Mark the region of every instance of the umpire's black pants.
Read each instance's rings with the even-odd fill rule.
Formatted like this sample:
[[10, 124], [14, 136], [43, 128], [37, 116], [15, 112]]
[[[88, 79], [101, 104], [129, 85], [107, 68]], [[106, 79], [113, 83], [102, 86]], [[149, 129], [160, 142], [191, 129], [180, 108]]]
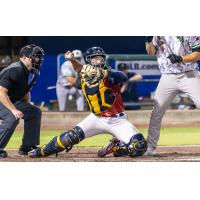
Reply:
[[[24, 115], [23, 117], [24, 121], [24, 132], [22, 140], [22, 145], [26, 146], [30, 146], [39, 145], [40, 141], [40, 136], [41, 116], [41, 110], [35, 106], [30, 104], [30, 103], [23, 101], [14, 104], [17, 109], [21, 111]], [[7, 109], [4, 105], [0, 103], [0, 119], [2, 120], [0, 124], [0, 149], [5, 147], [9, 141], [16, 127], [19, 122], [19, 120], [15, 118], [15, 117], [9, 109]]]

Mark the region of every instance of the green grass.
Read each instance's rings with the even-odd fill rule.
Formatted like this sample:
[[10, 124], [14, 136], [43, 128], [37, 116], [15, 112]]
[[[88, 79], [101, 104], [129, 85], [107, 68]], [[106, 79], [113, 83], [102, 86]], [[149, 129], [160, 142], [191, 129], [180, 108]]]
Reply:
[[[162, 129], [161, 130], [161, 134], [159, 142], [159, 145], [165, 145], [163, 146], [170, 145], [183, 145], [200, 144], [200, 128], [164, 128]], [[95, 147], [93, 146], [102, 146], [106, 144], [109, 140], [111, 136], [107, 134], [102, 134], [104, 135], [99, 135], [86, 139], [76, 146], [86, 147], [89, 146]], [[46, 144], [50, 141], [50, 139], [54, 137], [56, 135], [58, 135], [62, 132], [56, 131], [42, 131], [41, 134], [41, 145]], [[20, 132], [15, 132], [12, 137], [7, 147], [8, 148], [17, 148], [19, 147], [21, 143], [22, 133]], [[147, 134], [147, 129], [140, 129], [140, 130], [144, 135], [146, 138]]]
[[158, 144], [161, 145], [199, 145], [200, 143], [200, 126], [199, 128], [195, 127], [196, 128], [165, 128], [161, 129], [161, 134], [160, 139]]

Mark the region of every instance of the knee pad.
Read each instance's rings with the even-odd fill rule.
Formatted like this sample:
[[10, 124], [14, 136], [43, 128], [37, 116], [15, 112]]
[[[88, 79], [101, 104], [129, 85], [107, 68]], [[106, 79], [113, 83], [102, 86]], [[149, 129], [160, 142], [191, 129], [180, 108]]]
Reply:
[[147, 142], [146, 140], [141, 133], [137, 133], [137, 134], [131, 137], [130, 141], [127, 145], [127, 147], [128, 155], [132, 157], [142, 156], [146, 151], [147, 149]]
[[64, 148], [68, 151], [72, 148], [74, 144], [77, 144], [85, 138], [85, 135], [83, 131], [80, 127], [76, 126], [75, 128], [66, 132], [65, 132], [58, 137], [57, 140], [57, 145], [62, 148]]
[[125, 143], [119, 142], [114, 145], [116, 146], [113, 146], [112, 151], [113, 151], [113, 155], [116, 157], [120, 157], [128, 155], [127, 147]]

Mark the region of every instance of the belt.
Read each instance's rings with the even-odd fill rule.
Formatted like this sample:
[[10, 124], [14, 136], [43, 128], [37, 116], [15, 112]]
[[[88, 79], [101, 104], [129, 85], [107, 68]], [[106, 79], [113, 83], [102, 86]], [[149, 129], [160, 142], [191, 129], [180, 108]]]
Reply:
[[123, 113], [119, 113], [111, 116], [112, 117], [121, 117], [125, 115], [125, 113], [121, 112]]
[[97, 115], [95, 116], [102, 117], [121, 117], [125, 115], [125, 113], [123, 112], [119, 113], [118, 113], [111, 116], [109, 116]]

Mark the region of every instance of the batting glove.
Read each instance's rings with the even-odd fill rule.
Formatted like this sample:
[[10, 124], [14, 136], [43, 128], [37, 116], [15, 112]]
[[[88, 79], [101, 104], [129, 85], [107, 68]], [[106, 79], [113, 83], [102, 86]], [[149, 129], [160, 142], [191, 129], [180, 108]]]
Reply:
[[177, 63], [179, 63], [183, 61], [183, 58], [182, 57], [175, 54], [170, 54], [168, 57], [170, 60], [172, 64]]

